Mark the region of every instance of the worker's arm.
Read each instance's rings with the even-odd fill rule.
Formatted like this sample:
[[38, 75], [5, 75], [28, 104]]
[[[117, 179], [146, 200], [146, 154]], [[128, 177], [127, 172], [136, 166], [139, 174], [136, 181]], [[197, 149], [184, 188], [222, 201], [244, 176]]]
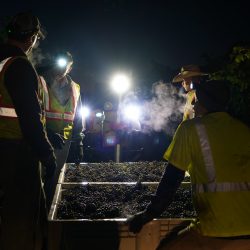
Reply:
[[24, 139], [31, 147], [34, 152], [38, 157], [42, 161], [47, 161], [48, 157], [53, 157], [53, 149], [47, 138], [47, 137], [42, 121], [42, 112], [38, 97], [38, 79], [35, 71], [31, 64], [26, 60], [22, 58], [18, 58], [6, 69], [5, 78], [5, 85], [13, 101], [14, 106], [17, 114]]
[[84, 137], [84, 133], [83, 132], [85, 128], [84, 128], [85, 126], [81, 111], [82, 107], [81, 97], [80, 95], [78, 99], [76, 111], [73, 124], [72, 138], [73, 139], [71, 140], [75, 142], [80, 144], [78, 145], [82, 145], [82, 141]]
[[71, 149], [73, 151], [73, 155], [74, 161], [77, 165], [82, 161], [83, 157], [83, 142], [84, 134], [83, 132], [85, 128], [85, 126], [81, 111], [82, 107], [81, 96], [79, 96], [79, 97], [76, 110], [73, 126], [72, 138]]
[[172, 165], [172, 164], [168, 163], [160, 182], [157, 188], [157, 190], [146, 210], [155, 217], [156, 217], [160, 216], [172, 201], [175, 194], [180, 185], [183, 180], [185, 175], [185, 171], [179, 169]]
[[160, 216], [172, 201], [175, 194], [180, 185], [183, 180], [185, 175], [185, 171], [179, 169], [172, 165], [173, 164], [168, 163], [166, 167], [165, 171], [157, 188], [156, 194], [153, 197], [150, 203], [145, 210], [129, 218], [128, 217], [129, 229], [132, 232], [137, 233], [142, 229], [143, 225], [150, 221], [154, 218]]

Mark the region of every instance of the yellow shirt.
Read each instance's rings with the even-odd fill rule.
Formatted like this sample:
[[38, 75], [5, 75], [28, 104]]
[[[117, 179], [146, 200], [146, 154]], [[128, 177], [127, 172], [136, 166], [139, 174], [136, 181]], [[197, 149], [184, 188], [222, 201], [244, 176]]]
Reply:
[[[250, 130], [247, 126], [223, 112], [209, 114], [200, 119], [205, 126], [212, 154], [215, 167], [216, 179], [216, 183], [240, 183], [245, 182], [250, 183]], [[193, 200], [200, 222], [197, 227], [203, 235], [220, 237], [243, 235], [250, 235], [250, 184], [249, 189], [244, 191], [232, 191], [206, 192], [193, 195]], [[189, 172], [192, 184], [208, 184], [208, 179], [199, 139], [195, 126], [196, 119], [192, 119], [181, 123], [177, 130], [172, 142], [163, 157], [176, 167]]]
[[192, 103], [195, 97], [195, 90], [193, 90], [189, 91], [186, 95], [186, 103], [184, 108], [183, 121], [186, 120], [194, 118], [194, 114], [193, 107]]

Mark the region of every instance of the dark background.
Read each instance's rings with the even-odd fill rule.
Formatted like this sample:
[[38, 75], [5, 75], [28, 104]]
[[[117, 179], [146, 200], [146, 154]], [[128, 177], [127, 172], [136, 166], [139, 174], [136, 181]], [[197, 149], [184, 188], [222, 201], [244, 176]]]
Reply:
[[[114, 73], [120, 71], [129, 75], [132, 79], [134, 89], [150, 90], [153, 83], [160, 80], [170, 82], [172, 78], [180, 69], [181, 65], [194, 64], [205, 65], [207, 56], [214, 58], [224, 56], [235, 43], [246, 41], [250, 41], [248, 1], [240, 0], [236, 1], [218, 0], [187, 1], [127, 0], [51, 1], [2, 1], [0, 11], [1, 25], [3, 26], [6, 18], [19, 12], [30, 10], [38, 17], [47, 34], [46, 40], [41, 41], [39, 53], [40, 59], [61, 50], [66, 50], [71, 52], [74, 58], [74, 66], [70, 76], [81, 85], [81, 90], [84, 103], [96, 108], [102, 106], [105, 101], [111, 101], [117, 98], [110, 90], [109, 83]], [[152, 137], [152, 141], [158, 141], [164, 136], [158, 133], [157, 139]], [[162, 144], [166, 145], [166, 140], [162, 139]], [[162, 151], [157, 150], [161, 156]]]
[[6, 17], [21, 11], [30, 10], [38, 16], [47, 33], [47, 37], [40, 45], [43, 55], [54, 52], [59, 49], [69, 50], [73, 55], [75, 63], [72, 75], [76, 81], [80, 83], [84, 92], [88, 94], [88, 98], [94, 98], [97, 88], [101, 90], [106, 88], [113, 73], [120, 70], [129, 74], [133, 79], [135, 85], [145, 84], [149, 85], [160, 78], [170, 82], [173, 73], [185, 64], [205, 64], [204, 55], [215, 56], [223, 55], [235, 42], [250, 40], [249, 23], [248, 1], [205, 0], [201, 1], [179, 1], [115, 0], [63, 1], [1, 1], [0, 16], [2, 20]]

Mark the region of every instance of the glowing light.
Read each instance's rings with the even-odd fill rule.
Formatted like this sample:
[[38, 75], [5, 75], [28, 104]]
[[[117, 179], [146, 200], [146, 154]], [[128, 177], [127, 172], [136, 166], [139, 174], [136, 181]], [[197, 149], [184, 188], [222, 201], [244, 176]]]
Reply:
[[102, 117], [102, 113], [101, 112], [97, 112], [96, 115], [97, 118], [101, 118]]
[[98, 118], [101, 118], [102, 116], [102, 112], [98, 112], [94, 115]]
[[59, 58], [57, 61], [57, 65], [62, 68], [66, 66], [67, 64], [67, 60], [64, 58]]
[[84, 106], [83, 106], [80, 111], [80, 115], [84, 118], [89, 117], [90, 113], [90, 109], [88, 107]]
[[111, 83], [111, 86], [114, 91], [119, 94], [123, 94], [124, 93], [129, 89], [130, 85], [130, 80], [126, 75], [118, 74], [119, 75], [115, 75]]
[[124, 108], [124, 114], [127, 119], [135, 121], [138, 121], [141, 113], [140, 107], [136, 105], [130, 105]]
[[108, 134], [104, 136], [104, 145], [107, 146], [114, 146], [117, 142], [116, 136], [112, 134]]
[[109, 111], [111, 111], [113, 108], [113, 104], [110, 102], [105, 102], [104, 105], [104, 110]]

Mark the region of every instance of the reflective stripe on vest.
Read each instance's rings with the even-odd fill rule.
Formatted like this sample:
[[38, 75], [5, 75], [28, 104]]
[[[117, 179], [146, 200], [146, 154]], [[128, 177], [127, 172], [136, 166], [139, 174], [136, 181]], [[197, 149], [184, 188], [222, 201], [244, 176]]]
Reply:
[[77, 105], [76, 104], [79, 97], [79, 91], [77, 91], [77, 88], [75, 84], [73, 82], [72, 87], [72, 91], [74, 103], [74, 113], [75, 113]]
[[208, 138], [204, 124], [201, 123], [200, 120], [197, 120], [196, 123], [196, 129], [199, 137], [202, 153], [204, 161], [208, 179], [209, 184], [210, 183], [215, 181], [215, 176], [216, 176], [215, 172], [215, 168], [211, 150]]
[[[11, 117], [16, 118], [18, 117], [14, 108], [7, 107], [0, 102], [0, 116], [7, 117]], [[11, 59], [12, 59], [12, 57], [8, 57], [10, 58], [7, 58], [0, 62], [0, 73], [1, 73], [3, 69], [5, 64]]]
[[228, 182], [222, 183], [217, 183], [213, 182], [215, 183], [201, 184], [196, 184], [192, 185], [194, 191], [198, 193], [211, 192], [225, 192], [244, 191], [249, 191], [250, 189], [250, 182], [244, 182], [236, 183], [238, 182], [232, 183], [226, 183]]
[[0, 72], [1, 72], [5, 64], [6, 62], [7, 64], [7, 60], [8, 61], [12, 58], [10, 57], [8, 58], [7, 58], [0, 62]]
[[0, 116], [7, 117], [11, 117], [16, 118], [18, 117], [15, 111], [15, 109], [11, 108], [1, 107], [0, 105]]
[[45, 100], [45, 106], [46, 110], [49, 110], [49, 97], [47, 85], [45, 79], [41, 76], [39, 76], [40, 82], [42, 86], [44, 94]]
[[62, 113], [50, 112], [46, 111], [46, 117], [49, 118], [59, 120], [65, 119], [63, 120], [73, 121], [74, 119], [74, 115], [65, 113], [63, 115]]
[[207, 134], [205, 126], [201, 122], [200, 120], [196, 120], [195, 124], [196, 130], [198, 134], [200, 142], [202, 154], [203, 156], [206, 172], [208, 179], [208, 183], [202, 184], [194, 184], [192, 185], [193, 189], [193, 191], [197, 193], [214, 192], [229, 192], [246, 191], [250, 191], [250, 183], [248, 182], [227, 182], [217, 183], [216, 180], [216, 176], [215, 167], [212, 155], [212, 153]]
[[[77, 90], [77, 88], [73, 82], [71, 90], [72, 88], [73, 103], [74, 111], [73, 109], [73, 114], [71, 113], [66, 112], [62, 114], [63, 113], [54, 112], [50, 111], [51, 109], [50, 104], [51, 106], [48, 90], [46, 86], [46, 89], [47, 91], [44, 92], [45, 96], [45, 97], [46, 117], [49, 118], [57, 120], [61, 120], [63, 119], [68, 121], [72, 121], [74, 120], [74, 116], [77, 105], [76, 104], [80, 94]], [[44, 79], [43, 79], [45, 86], [46, 84], [46, 83]]]

